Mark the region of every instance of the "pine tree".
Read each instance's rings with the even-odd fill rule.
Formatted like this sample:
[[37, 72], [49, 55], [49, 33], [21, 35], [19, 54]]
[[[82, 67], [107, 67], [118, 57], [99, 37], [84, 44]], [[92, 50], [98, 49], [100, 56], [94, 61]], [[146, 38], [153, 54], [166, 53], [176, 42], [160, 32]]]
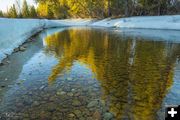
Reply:
[[30, 13], [28, 5], [26, 0], [23, 1], [22, 11], [22, 15], [24, 18], [28, 18], [30, 15]]
[[53, 18], [54, 17], [54, 13], [53, 12], [50, 8], [49, 6], [47, 9], [47, 18]]
[[39, 16], [51, 18], [56, 18], [77, 17], [101, 17], [99, 18], [114, 16], [112, 17], [121, 16], [127, 16], [125, 17], [140, 15], [140, 16], [145, 15], [161, 15], [170, 14], [168, 13], [174, 14], [180, 12], [180, 10], [178, 9], [180, 5], [177, 4], [179, 0], [101, 0], [101, 3], [97, 0], [36, 0], [38, 3], [38, 12]]
[[0, 9], [0, 17], [4, 17], [3, 13]]
[[36, 10], [34, 6], [30, 6], [30, 17], [33, 18], [37, 18], [37, 14]]
[[16, 8], [14, 4], [12, 5], [14, 6], [11, 6], [8, 12], [8, 17], [13, 18], [17, 18], [18, 17]]

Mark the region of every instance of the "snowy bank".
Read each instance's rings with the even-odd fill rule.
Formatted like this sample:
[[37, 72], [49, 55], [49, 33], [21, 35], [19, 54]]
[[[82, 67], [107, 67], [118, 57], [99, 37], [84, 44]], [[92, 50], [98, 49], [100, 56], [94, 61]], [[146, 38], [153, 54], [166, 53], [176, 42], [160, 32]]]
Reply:
[[[81, 26], [98, 27], [103, 27], [110, 28], [108, 27], [125, 28], [131, 28], [152, 29], [160, 29], [175, 30], [180, 30], [180, 15], [176, 15], [172, 16], [157, 16], [137, 17], [122, 18], [116, 19], [112, 19], [108, 18], [103, 20], [96, 21], [91, 19], [74, 19], [56, 20], [36, 19], [14, 19], [0, 18], [0, 37], [1, 35], [0, 42], [0, 62], [8, 55], [12, 53], [14, 49], [21, 45], [26, 40], [33, 35], [42, 30], [46, 28], [59, 27]], [[137, 36], [135, 35], [142, 36], [146, 36], [150, 37], [153, 35], [148, 32], [146, 32], [140, 33], [142, 32], [136, 30], [131, 33], [128, 33], [128, 35], [133, 36], [131, 35]], [[156, 34], [155, 38], [156, 37], [162, 37], [162, 35]], [[178, 36], [179, 31], [173, 34], [176, 36]]]
[[5, 58], [5, 57], [13, 52], [14, 48], [15, 48], [22, 44], [26, 39], [30, 37], [34, 34], [38, 32], [43, 29], [44, 23], [43, 24], [42, 20], [35, 20], [29, 19], [25, 20], [13, 19], [5, 19], [1, 18], [0, 21], [0, 37], [1, 35], [0, 42], [0, 61]]
[[77, 26], [85, 26], [89, 25], [93, 23], [93, 19], [65, 19], [63, 20], [45, 20], [45, 28], [60, 27], [65, 26], [63, 27]]
[[1, 35], [0, 42], [0, 62], [10, 54], [12, 53], [14, 49], [21, 45], [23, 43], [29, 38], [33, 35], [42, 30], [45, 28], [58, 27], [77, 26], [84, 26], [91, 23], [92, 20], [88, 19], [72, 19], [62, 20], [58, 20], [34, 19], [14, 19], [0, 18], [0, 37]]
[[112, 27], [125, 28], [129, 28], [152, 29], [161, 29], [176, 30], [180, 30], [180, 15], [175, 15], [173, 16], [157, 16], [135, 17], [124, 18], [114, 19], [110, 19], [110, 18], [98, 21], [91, 24], [90, 26], [101, 27]]

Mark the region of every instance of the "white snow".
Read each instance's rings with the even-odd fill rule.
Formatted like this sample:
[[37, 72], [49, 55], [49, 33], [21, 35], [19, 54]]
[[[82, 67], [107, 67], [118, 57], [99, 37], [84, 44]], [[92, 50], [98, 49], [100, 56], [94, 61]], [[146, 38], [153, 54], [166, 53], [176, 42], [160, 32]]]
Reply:
[[8, 55], [12, 53], [14, 49], [21, 45], [24, 42], [30, 37], [40, 31], [46, 28], [57, 27], [76, 26], [86, 26], [86, 25], [91, 23], [92, 20], [90, 19], [77, 19], [59, 20], [55, 20], [37, 19], [14, 19], [0, 18], [0, 62]]
[[90, 26], [103, 27], [110, 27], [127, 28], [133, 28], [150, 29], [165, 29], [176, 30], [180, 30], [180, 15], [175, 15], [173, 16], [157, 16], [135, 17], [124, 18], [114, 19], [110, 19], [110, 18], [98, 21], [91, 24]]
[[[56, 20], [36, 19], [14, 19], [0, 18], [0, 62], [8, 55], [12, 53], [15, 48], [16, 48], [24, 42], [30, 37], [40, 31], [46, 28], [57, 27], [61, 27], [80, 26], [99, 27], [103, 27], [110, 28], [108, 27], [124, 28], [153, 29], [180, 30], [180, 15], [175, 15], [173, 16], [157, 16], [137, 17], [122, 18], [114, 19], [108, 18], [103, 20], [83, 19], [74, 19]], [[147, 36], [151, 37], [153, 33], [153, 31], [149, 32], [148, 31], [142, 32], [143, 31], [142, 29], [140, 33], [138, 30], [134, 30], [131, 34], [129, 31], [128, 35], [132, 35]], [[172, 36], [179, 39], [179, 31], [174, 32], [170, 32], [173, 33], [165, 36], [161, 34], [156, 33], [157, 31], [156, 32], [155, 37], [165, 38], [169, 40]], [[163, 33], [170, 33], [167, 31]], [[158, 32], [161, 33], [163, 32]]]
[[36, 20], [28, 19], [24, 20], [12, 19], [7, 19], [1, 18], [0, 21], [0, 61], [6, 57], [7, 55], [12, 53], [14, 48], [15, 48], [22, 44], [26, 39], [30, 37], [34, 34], [38, 32], [43, 29], [43, 24], [42, 20]]
[[45, 20], [45, 25], [46, 23], [45, 28], [55, 27], [59, 27], [66, 26], [64, 27], [77, 26], [86, 26], [92, 23], [94, 21], [91, 19], [66, 19], [62, 20]]

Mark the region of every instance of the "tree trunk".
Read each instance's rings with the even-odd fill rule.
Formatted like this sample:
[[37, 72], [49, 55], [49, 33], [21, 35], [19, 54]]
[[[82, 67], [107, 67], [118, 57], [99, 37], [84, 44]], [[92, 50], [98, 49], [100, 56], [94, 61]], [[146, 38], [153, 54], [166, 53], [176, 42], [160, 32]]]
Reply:
[[128, 0], [125, 0], [125, 16], [128, 17], [129, 15], [129, 11], [128, 4]]
[[131, 11], [129, 16], [133, 16], [134, 15], [135, 5], [135, 0], [130, 1], [132, 2], [131, 5]]
[[108, 17], [112, 16], [111, 15], [110, 4], [110, 0], [108, 0]]
[[158, 16], [161, 15], [161, 1], [159, 0], [158, 3]]

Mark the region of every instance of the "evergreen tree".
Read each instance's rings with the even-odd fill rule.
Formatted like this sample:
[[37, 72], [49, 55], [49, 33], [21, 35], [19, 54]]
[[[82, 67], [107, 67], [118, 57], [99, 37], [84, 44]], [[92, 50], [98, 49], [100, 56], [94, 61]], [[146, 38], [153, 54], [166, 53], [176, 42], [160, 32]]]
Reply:
[[51, 10], [49, 6], [47, 9], [47, 18], [54, 18], [54, 14], [52, 10]]
[[0, 17], [4, 17], [3, 13], [0, 9]]
[[37, 14], [36, 10], [34, 6], [30, 6], [30, 17], [33, 18], [37, 18]]
[[26, 0], [23, 1], [22, 10], [22, 15], [24, 18], [28, 18], [30, 15], [30, 13], [28, 5]]
[[8, 17], [13, 18], [17, 18], [18, 16], [16, 8], [14, 4], [12, 5], [14, 6], [11, 6], [8, 12]]
[[179, 0], [100, 0], [102, 1], [94, 0], [36, 0], [38, 4], [38, 14], [43, 17], [54, 18], [79, 17], [87, 17], [85, 18], [91, 17], [95, 17], [99, 18], [115, 16], [127, 16], [125, 17], [132, 16], [155, 15], [159, 15], [176, 14], [180, 13], [180, 4]]

